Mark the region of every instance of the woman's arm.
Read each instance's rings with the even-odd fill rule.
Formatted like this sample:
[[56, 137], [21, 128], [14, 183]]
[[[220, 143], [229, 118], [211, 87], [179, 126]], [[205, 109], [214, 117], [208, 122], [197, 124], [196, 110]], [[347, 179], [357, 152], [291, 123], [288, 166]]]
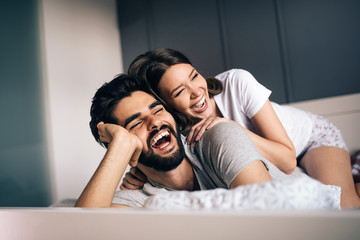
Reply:
[[285, 173], [290, 174], [295, 168], [297, 164], [296, 155], [295, 149], [292, 142], [288, 136], [282, 124], [278, 118], [269, 100], [267, 100], [263, 106], [251, 119], [252, 122], [258, 132], [261, 136], [258, 135], [246, 129], [245, 130], [258, 149], [262, 155], [270, 161], [282, 171]]
[[263, 106], [251, 119], [253, 124], [260, 135], [257, 134], [245, 128], [236, 122], [225, 118], [219, 118], [221, 117], [203, 119], [192, 127], [187, 138], [188, 144], [194, 147], [206, 130], [211, 128], [218, 123], [227, 121], [235, 123], [245, 131], [254, 143], [261, 154], [282, 171], [287, 174], [291, 174], [297, 165], [296, 154], [295, 149], [282, 124], [278, 118], [269, 100], [267, 100]]
[[[258, 134], [252, 132], [234, 121], [232, 121], [244, 129], [256, 146], [262, 155], [265, 157], [281, 170], [285, 173], [290, 173], [296, 168], [296, 154], [295, 149], [285, 130], [277, 116], [268, 98], [271, 92], [258, 82], [249, 72], [242, 70], [233, 70], [223, 76], [224, 89], [222, 93], [223, 97], [231, 101], [225, 104], [231, 104], [233, 110], [225, 109], [222, 111], [237, 111], [241, 112], [247, 116], [252, 116], [250, 120], [256, 129]], [[204, 119], [192, 128], [187, 138], [192, 147], [202, 135], [207, 130], [220, 121], [231, 121], [225, 118], [216, 118]], [[223, 100], [219, 101], [220, 104], [225, 106]], [[259, 111], [258, 106], [262, 106]]]

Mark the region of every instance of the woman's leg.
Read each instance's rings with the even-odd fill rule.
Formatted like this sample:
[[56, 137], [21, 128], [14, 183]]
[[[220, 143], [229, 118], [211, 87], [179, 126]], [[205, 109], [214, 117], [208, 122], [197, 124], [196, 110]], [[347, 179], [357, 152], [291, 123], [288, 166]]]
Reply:
[[352, 171], [353, 177], [355, 183], [355, 187], [358, 194], [360, 197], [360, 150], [356, 152], [351, 156]]
[[357, 194], [360, 196], [360, 183], [356, 183], [355, 186]]
[[352, 176], [350, 158], [349, 153], [345, 150], [340, 148], [334, 147], [322, 146], [310, 150], [305, 154], [301, 160], [300, 165], [302, 167], [307, 171], [308, 175], [316, 179], [325, 184], [340, 186], [341, 188], [341, 208], [360, 208], [360, 198], [358, 194], [360, 189], [360, 185], [355, 187], [354, 182]]

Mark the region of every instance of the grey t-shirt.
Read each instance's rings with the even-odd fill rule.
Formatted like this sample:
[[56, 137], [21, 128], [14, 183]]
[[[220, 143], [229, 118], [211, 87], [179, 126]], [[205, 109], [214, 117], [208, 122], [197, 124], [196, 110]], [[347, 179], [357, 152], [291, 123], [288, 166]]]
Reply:
[[[264, 163], [273, 179], [281, 179], [293, 177], [302, 174], [298, 169], [291, 175], [287, 175], [282, 172], [260, 154], [253, 143], [245, 132], [238, 126], [232, 123], [218, 123], [212, 128], [206, 131], [203, 136], [193, 150], [186, 143], [184, 135], [182, 138], [187, 159], [191, 162], [201, 190], [205, 190], [219, 188], [229, 188], [232, 182], [242, 169], [254, 161], [260, 160]], [[122, 204], [134, 207], [143, 207], [145, 200], [152, 195], [162, 192], [172, 190], [150, 181], [148, 181], [141, 190], [125, 190], [117, 191], [113, 199], [113, 203]]]

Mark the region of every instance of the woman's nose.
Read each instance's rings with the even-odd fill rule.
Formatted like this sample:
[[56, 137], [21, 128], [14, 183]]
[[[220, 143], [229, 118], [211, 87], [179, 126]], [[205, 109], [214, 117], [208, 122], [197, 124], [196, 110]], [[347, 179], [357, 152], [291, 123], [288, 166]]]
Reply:
[[188, 86], [189, 88], [191, 98], [196, 98], [200, 96], [202, 92], [201, 93], [201, 89], [195, 86]]

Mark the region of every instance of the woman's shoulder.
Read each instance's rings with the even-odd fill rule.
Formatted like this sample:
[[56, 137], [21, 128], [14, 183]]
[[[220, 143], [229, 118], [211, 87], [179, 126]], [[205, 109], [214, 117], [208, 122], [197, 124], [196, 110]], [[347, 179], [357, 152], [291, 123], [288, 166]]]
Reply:
[[224, 86], [225, 87], [227, 86], [232, 87], [236, 86], [241, 87], [241, 88], [254, 83], [252, 82], [257, 82], [256, 80], [250, 72], [246, 70], [242, 69], [232, 69], [227, 71], [226, 71], [215, 76], [215, 78], [219, 80]]
[[252, 74], [248, 71], [243, 69], [230, 69], [230, 70], [223, 72], [215, 76], [215, 78], [219, 79], [221, 81], [232, 81], [236, 80], [237, 81], [246, 80], [250, 78], [253, 78]]

